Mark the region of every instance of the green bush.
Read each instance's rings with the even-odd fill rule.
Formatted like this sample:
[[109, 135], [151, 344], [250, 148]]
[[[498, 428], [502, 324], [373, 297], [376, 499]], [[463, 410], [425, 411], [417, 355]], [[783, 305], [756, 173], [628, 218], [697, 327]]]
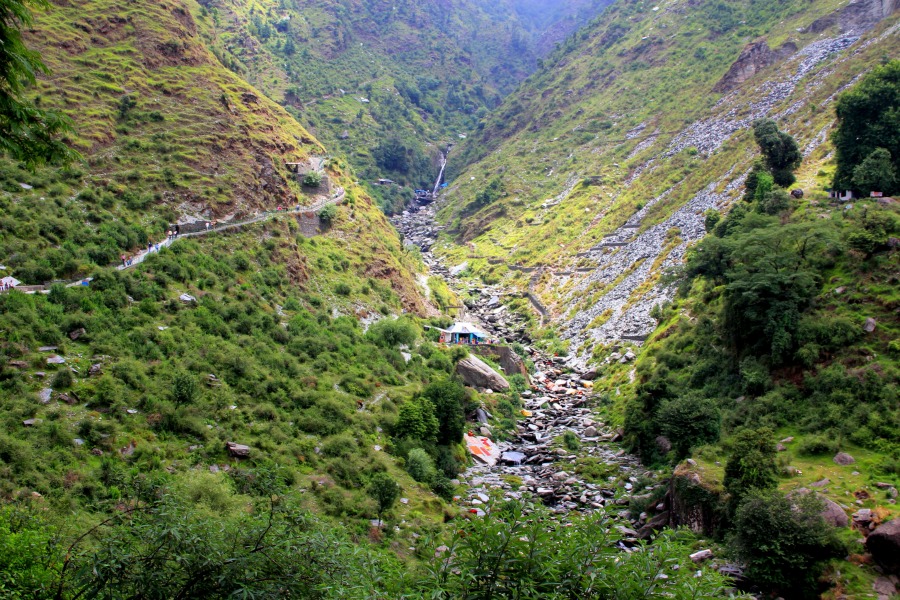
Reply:
[[305, 175], [302, 182], [303, 186], [317, 188], [321, 185], [322, 181], [322, 175], [315, 171], [311, 171]]
[[409, 451], [406, 460], [406, 470], [416, 481], [424, 483], [429, 483], [433, 481], [437, 473], [431, 456], [424, 450], [420, 448], [415, 448]]
[[737, 555], [746, 565], [745, 575], [754, 583], [786, 597], [799, 598], [819, 598], [816, 580], [822, 569], [822, 563], [830, 558], [843, 556], [846, 552], [839, 540], [834, 527], [827, 524], [821, 516], [822, 502], [813, 494], [798, 494], [789, 499], [777, 492], [768, 493], [757, 491], [748, 495], [741, 503], [735, 515], [733, 536], [730, 543]]
[[815, 435], [809, 436], [800, 441], [796, 448], [797, 453], [803, 456], [816, 456], [830, 454], [832, 455], [838, 452], [839, 448], [836, 441], [822, 436]]
[[407, 318], [402, 317], [397, 319], [385, 318], [380, 320], [370, 326], [366, 336], [377, 345], [384, 347], [394, 347], [402, 345], [412, 345], [416, 340], [418, 336], [418, 330], [415, 324]]
[[721, 418], [720, 412], [714, 401], [700, 397], [695, 394], [687, 394], [661, 404], [657, 418], [661, 425], [661, 430], [669, 439], [672, 443], [677, 459], [681, 459], [687, 456], [690, 452], [691, 447], [697, 446], [717, 441], [719, 437]]

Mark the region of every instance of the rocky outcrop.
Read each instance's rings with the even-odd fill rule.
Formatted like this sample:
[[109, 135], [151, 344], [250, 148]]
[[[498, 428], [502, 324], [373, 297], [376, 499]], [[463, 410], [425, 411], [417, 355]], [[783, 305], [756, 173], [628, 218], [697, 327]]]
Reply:
[[900, 574], [900, 519], [894, 519], [877, 527], [866, 539], [866, 546], [876, 562], [887, 571]]
[[250, 447], [245, 445], [228, 441], [230, 442], [226, 442], [225, 447], [229, 455], [234, 458], [246, 458], [250, 456]]
[[793, 42], [787, 42], [775, 50], [770, 49], [767, 41], [763, 40], [746, 45], [738, 59], [734, 62], [729, 70], [714, 87], [713, 91], [721, 93], [733, 90], [765, 68], [782, 60], [797, 52], [798, 48]]
[[510, 386], [507, 380], [488, 365], [477, 357], [470, 355], [458, 362], [456, 368], [457, 372], [461, 377], [466, 385], [478, 388], [485, 388], [490, 389], [496, 392], [502, 392], [508, 390]]
[[696, 532], [711, 535], [717, 531], [723, 523], [725, 505], [722, 499], [722, 490], [703, 479], [700, 473], [688, 461], [678, 466], [675, 470], [671, 479], [669, 493], [671, 505], [670, 516], [670, 525], [675, 526], [684, 526]]
[[812, 33], [820, 33], [837, 26], [841, 34], [861, 34], [873, 28], [878, 22], [887, 17], [900, 7], [900, 0], [855, 0], [838, 10], [816, 20], [805, 31]]
[[507, 346], [493, 345], [479, 345], [471, 348], [470, 351], [483, 357], [486, 357], [498, 363], [506, 375], [521, 374], [526, 378], [526, 381], [530, 381], [528, 371], [523, 361], [520, 356]]

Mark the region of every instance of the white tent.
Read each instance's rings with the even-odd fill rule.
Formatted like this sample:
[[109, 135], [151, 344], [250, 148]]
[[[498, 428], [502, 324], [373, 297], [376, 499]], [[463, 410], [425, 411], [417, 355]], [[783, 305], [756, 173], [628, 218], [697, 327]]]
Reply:
[[21, 284], [20, 281], [11, 276], [7, 276], [0, 279], [0, 289], [6, 289], [13, 288]]
[[441, 332], [441, 341], [445, 343], [456, 343], [462, 341], [470, 342], [474, 339], [487, 339], [489, 335], [471, 323], [465, 322], [457, 322], [449, 329], [439, 329]]

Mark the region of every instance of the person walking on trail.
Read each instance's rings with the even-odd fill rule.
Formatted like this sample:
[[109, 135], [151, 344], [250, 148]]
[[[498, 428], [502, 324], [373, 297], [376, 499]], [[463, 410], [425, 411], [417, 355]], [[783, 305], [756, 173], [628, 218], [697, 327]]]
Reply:
[[127, 260], [125, 254], [122, 254], [120, 257], [122, 261], [122, 266], [125, 267], [127, 266]]
[[176, 224], [175, 227], [174, 236], [177, 237], [180, 233], [180, 225]]
[[147, 252], [149, 253], [151, 252], [153, 247], [153, 243], [152, 240], [148, 240], [147, 247]]
[[210, 222], [206, 222], [206, 231], [208, 232], [210, 228]]

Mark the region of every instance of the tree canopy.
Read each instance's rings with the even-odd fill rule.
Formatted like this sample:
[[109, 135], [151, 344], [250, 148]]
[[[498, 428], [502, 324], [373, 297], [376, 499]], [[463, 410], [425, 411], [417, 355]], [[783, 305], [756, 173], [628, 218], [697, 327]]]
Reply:
[[25, 97], [26, 88], [35, 83], [37, 74], [50, 72], [38, 53], [26, 47], [21, 35], [21, 27], [30, 25], [32, 21], [29, 5], [41, 8], [48, 6], [47, 0], [0, 0], [0, 152], [24, 163], [30, 167], [44, 163], [72, 159], [77, 155], [60, 140], [60, 136], [72, 130], [70, 120], [57, 112], [40, 109]]
[[888, 194], [900, 192], [900, 60], [893, 60], [875, 69], [854, 88], [841, 95], [836, 104], [837, 127], [831, 137], [836, 149], [837, 168], [834, 176], [833, 185], [835, 189], [851, 189], [860, 193], [869, 193], [875, 185], [887, 187], [878, 191]]
[[802, 155], [796, 142], [789, 134], [779, 131], [777, 124], [772, 119], [760, 119], [754, 123], [753, 127], [755, 140], [760, 148], [765, 164], [777, 185], [786, 187], [794, 183], [795, 179], [793, 172], [799, 165], [802, 160]]

